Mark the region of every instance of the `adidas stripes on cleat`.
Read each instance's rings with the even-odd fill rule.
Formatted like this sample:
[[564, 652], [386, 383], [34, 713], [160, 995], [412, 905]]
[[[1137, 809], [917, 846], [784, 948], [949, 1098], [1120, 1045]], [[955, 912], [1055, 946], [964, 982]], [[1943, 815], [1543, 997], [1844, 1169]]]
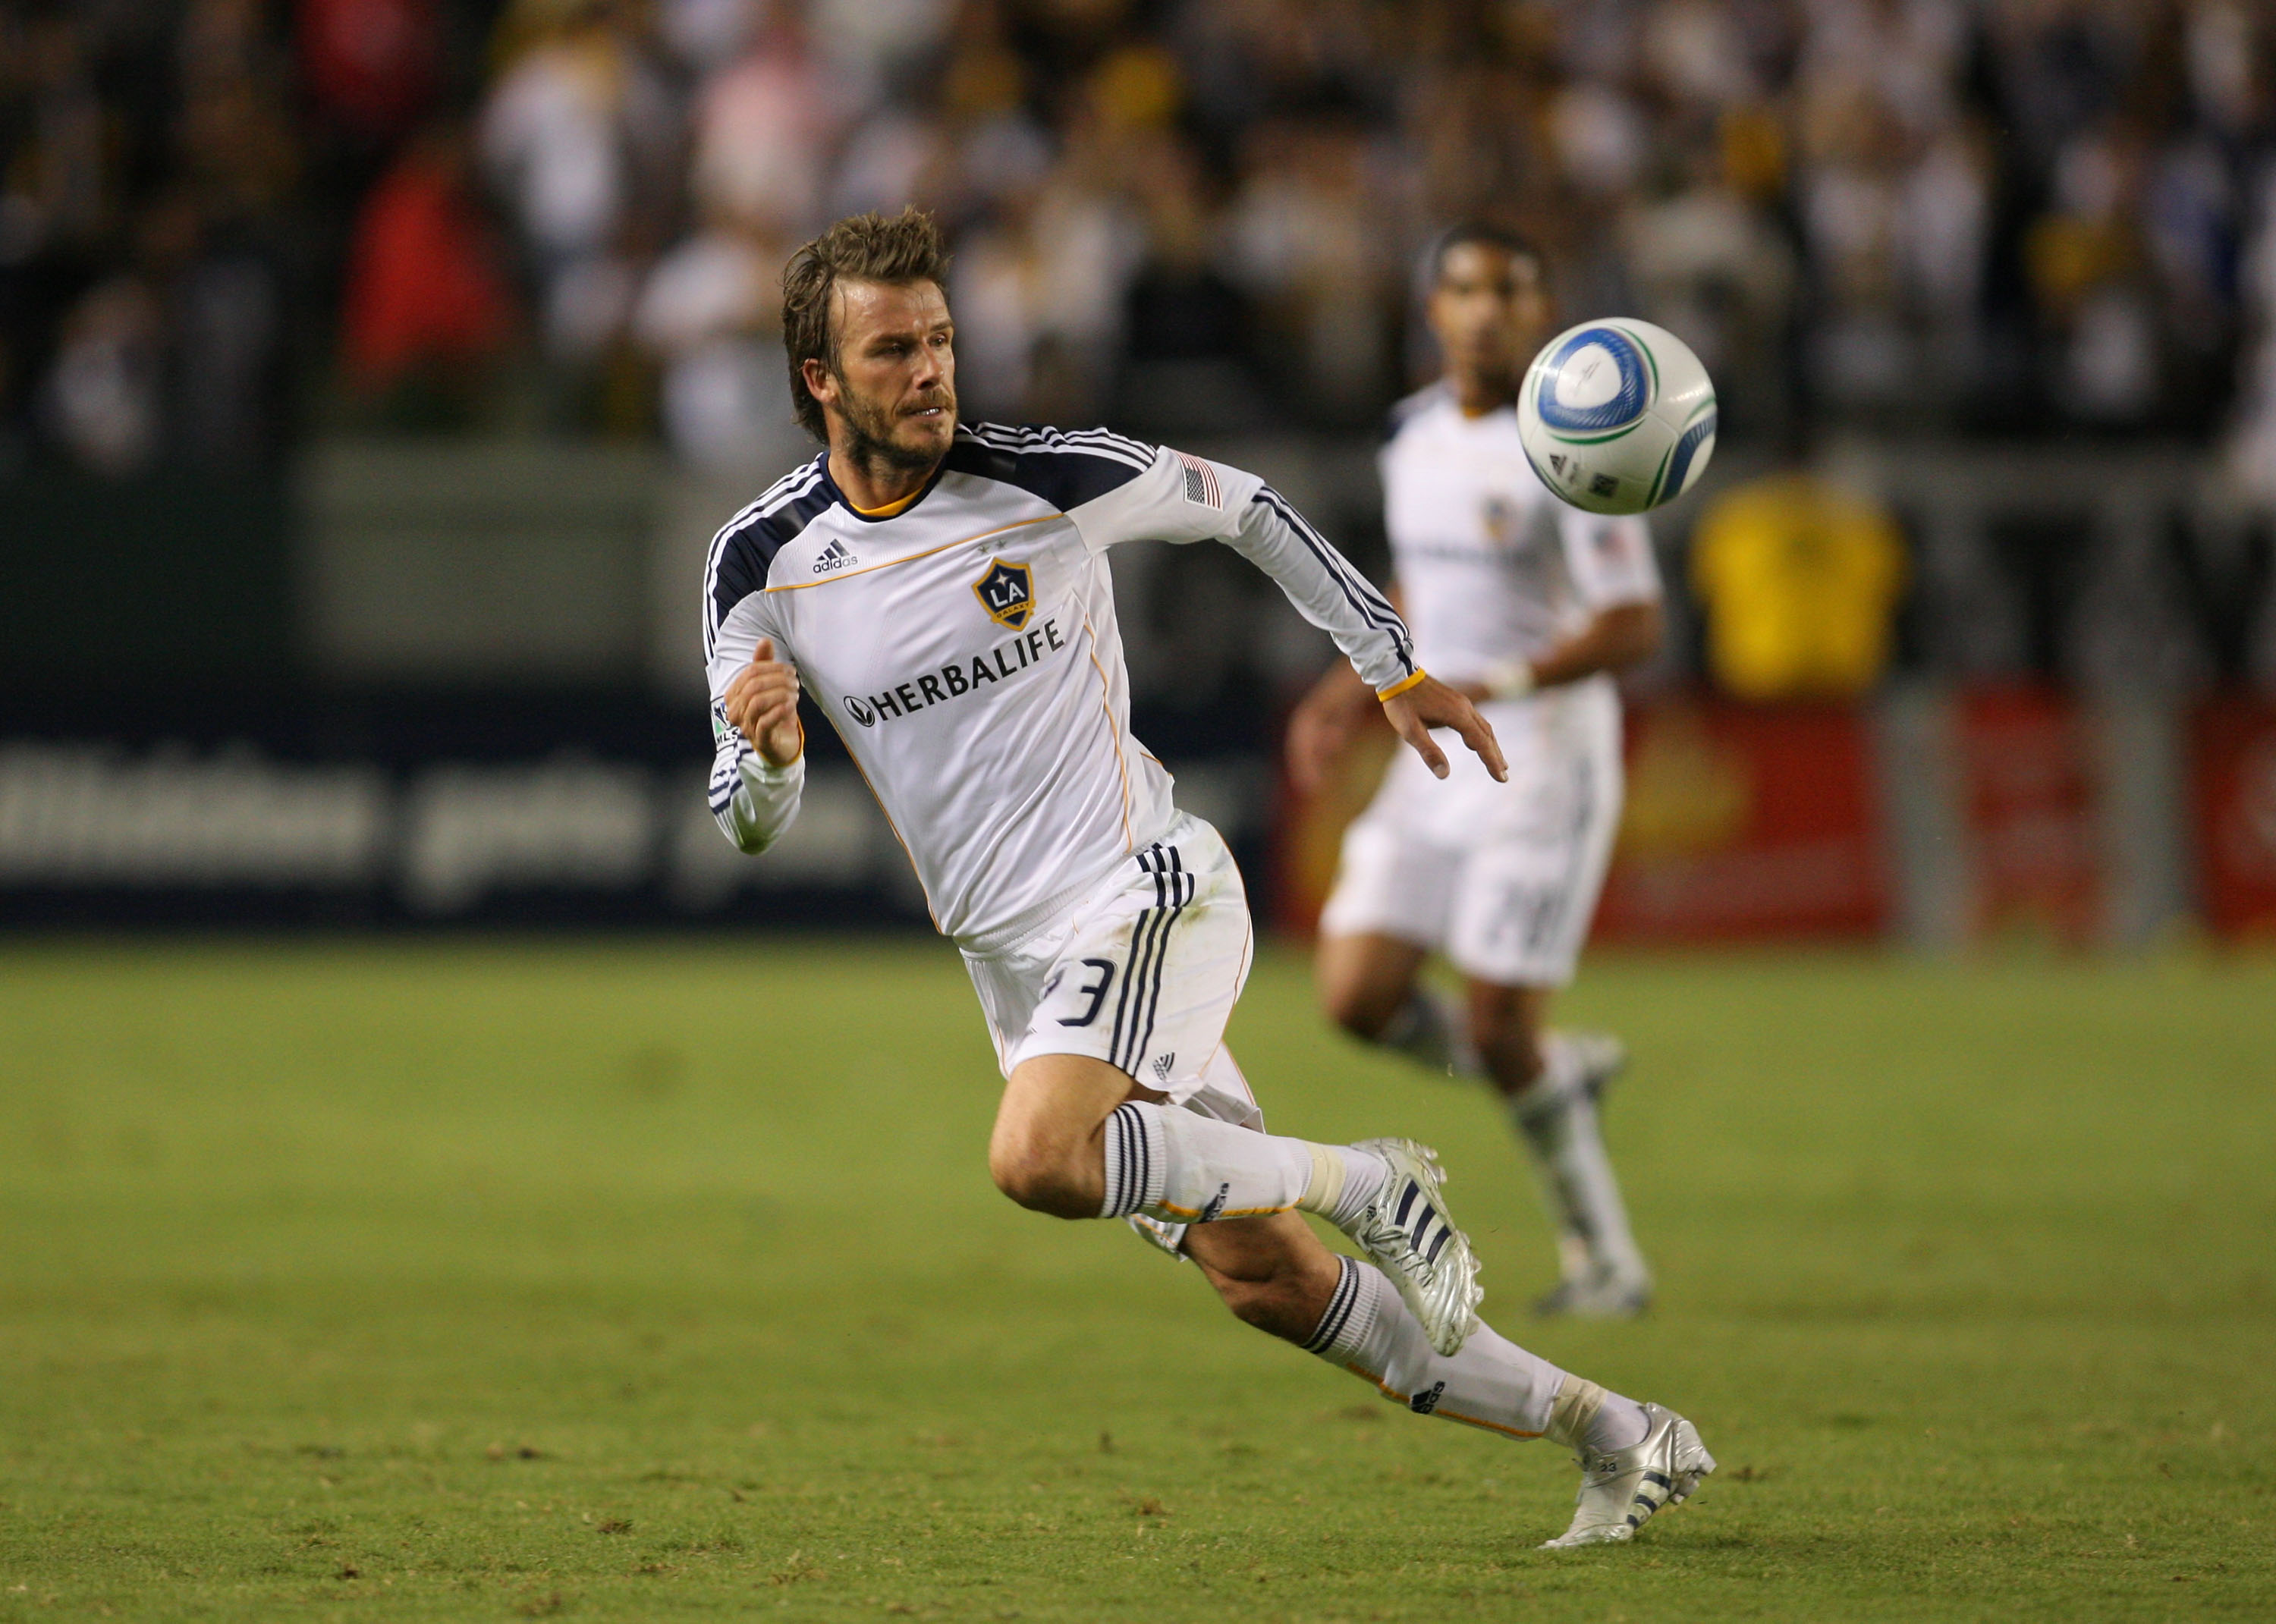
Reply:
[[1543, 1544], [1544, 1550], [1631, 1540], [1643, 1524], [1665, 1506], [1683, 1501], [1717, 1466], [1690, 1421], [1655, 1403], [1643, 1406], [1650, 1429], [1642, 1441], [1623, 1451], [1600, 1452], [1583, 1448], [1576, 1457], [1583, 1473], [1574, 1520], [1564, 1535]]
[[1447, 1214], [1442, 1192], [1444, 1179], [1434, 1151], [1408, 1139], [1382, 1138], [1361, 1141], [1352, 1148], [1380, 1157], [1391, 1170], [1382, 1187], [1346, 1231], [1390, 1280], [1422, 1326], [1435, 1351], [1448, 1357], [1458, 1352], [1476, 1323], [1475, 1309], [1483, 1293], [1476, 1282], [1478, 1266], [1468, 1239]]

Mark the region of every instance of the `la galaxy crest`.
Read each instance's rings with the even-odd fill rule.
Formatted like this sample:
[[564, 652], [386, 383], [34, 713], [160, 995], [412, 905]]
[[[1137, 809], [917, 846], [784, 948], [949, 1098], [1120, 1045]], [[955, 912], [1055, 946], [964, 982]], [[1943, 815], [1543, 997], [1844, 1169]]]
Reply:
[[1516, 546], [1521, 539], [1521, 514], [1514, 502], [1506, 496], [1495, 493], [1487, 497], [1483, 503], [1481, 516], [1483, 529], [1494, 546], [1506, 549]]
[[998, 559], [973, 588], [988, 616], [993, 620], [1015, 632], [1024, 628], [1034, 609], [1032, 573], [1029, 565]]

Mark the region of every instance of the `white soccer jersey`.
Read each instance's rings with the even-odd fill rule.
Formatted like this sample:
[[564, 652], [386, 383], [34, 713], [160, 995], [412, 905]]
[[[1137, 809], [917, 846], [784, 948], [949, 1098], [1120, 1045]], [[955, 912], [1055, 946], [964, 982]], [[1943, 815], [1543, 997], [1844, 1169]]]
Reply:
[[[1621, 783], [1620, 704], [1612, 679], [1604, 673], [1482, 706], [1508, 759], [1509, 782], [1498, 785], [1472, 758], [1454, 754], [1443, 783], [1394, 759], [1368, 810], [1347, 831], [1337, 886], [1322, 915], [1328, 936], [1385, 935], [1443, 952], [1464, 975], [1500, 985], [1559, 986], [1569, 980], [1587, 933], [1619, 821]], [[1498, 663], [1539, 657], [1608, 604], [1657, 600], [1660, 585], [1643, 520], [1587, 515], [1552, 496], [1525, 459], [1513, 408], [1468, 418], [1443, 384], [1410, 397], [1382, 457], [1388, 530], [1404, 606], [1417, 636], [1418, 654], [1444, 681], [1482, 681]]]
[[864, 518], [831, 482], [825, 454], [779, 482], [717, 533], [707, 566], [704, 634], [717, 747], [710, 803], [725, 831], [745, 850], [758, 850], [789, 822], [800, 771], [770, 773], [725, 717], [721, 694], [768, 636], [845, 740], [910, 855], [938, 929], [975, 952], [1012, 940], [1097, 884], [1114, 865], [1160, 837], [1173, 819], [1170, 775], [1130, 734], [1128, 687], [1104, 547], [1127, 540], [1224, 541], [1272, 575], [1307, 618], [1326, 630], [1378, 692], [1403, 683], [1417, 670], [1406, 627], [1385, 599], [1256, 476], [1111, 433], [964, 426], [935, 480], [912, 505], [890, 517]]
[[1538, 657], [1611, 603], [1658, 601], [1661, 589], [1648, 531], [1642, 518], [1590, 515], [1558, 499], [1533, 471], [1521, 445], [1514, 406], [1468, 418], [1443, 383], [1408, 398], [1381, 456], [1387, 530], [1402, 601], [1422, 664], [1444, 682], [1480, 682], [1498, 663]]

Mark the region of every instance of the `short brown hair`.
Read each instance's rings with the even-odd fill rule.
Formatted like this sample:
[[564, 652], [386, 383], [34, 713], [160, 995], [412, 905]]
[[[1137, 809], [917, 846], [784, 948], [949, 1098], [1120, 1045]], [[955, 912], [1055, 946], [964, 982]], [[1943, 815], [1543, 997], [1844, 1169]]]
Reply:
[[830, 322], [833, 292], [840, 278], [899, 285], [929, 280], [944, 288], [950, 259], [939, 227], [931, 216], [910, 205], [891, 219], [874, 212], [843, 218], [793, 254], [783, 275], [783, 330], [795, 414], [800, 423], [819, 439], [828, 439], [824, 413], [804, 381], [803, 362], [817, 359], [834, 372], [838, 360]]

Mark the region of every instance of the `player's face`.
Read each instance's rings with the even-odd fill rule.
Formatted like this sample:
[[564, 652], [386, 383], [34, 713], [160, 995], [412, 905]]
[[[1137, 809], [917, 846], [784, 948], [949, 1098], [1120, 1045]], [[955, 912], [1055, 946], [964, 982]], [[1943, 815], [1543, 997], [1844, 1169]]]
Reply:
[[1515, 254], [1491, 243], [1461, 243], [1447, 251], [1428, 306], [1428, 321], [1440, 345], [1448, 372], [1456, 381], [1478, 380], [1513, 386], [1546, 335], [1553, 315], [1538, 262], [1529, 254]]
[[949, 450], [956, 421], [952, 323], [942, 289], [929, 281], [902, 285], [851, 281], [837, 285], [833, 321], [837, 355], [834, 368], [807, 362], [807, 383], [825, 411], [843, 418], [855, 455], [906, 468], [929, 467]]

